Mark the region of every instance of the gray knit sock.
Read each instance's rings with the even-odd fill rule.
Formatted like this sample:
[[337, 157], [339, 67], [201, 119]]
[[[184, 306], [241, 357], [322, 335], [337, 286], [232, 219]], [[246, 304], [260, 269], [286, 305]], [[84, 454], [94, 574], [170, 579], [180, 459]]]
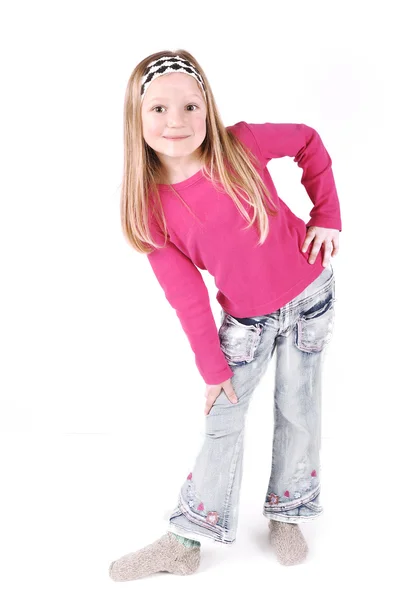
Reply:
[[109, 572], [110, 577], [115, 581], [128, 581], [138, 579], [157, 572], [164, 571], [181, 575], [187, 575], [193, 573], [198, 567], [200, 563], [200, 546], [188, 547], [181, 543], [172, 532], [166, 532], [161, 538], [139, 550], [126, 554], [110, 564]]
[[308, 547], [304, 537], [297, 523], [289, 523], [273, 520], [269, 520], [270, 536], [270, 543], [274, 546], [276, 555], [278, 560], [282, 565], [287, 566], [303, 563], [308, 553]]

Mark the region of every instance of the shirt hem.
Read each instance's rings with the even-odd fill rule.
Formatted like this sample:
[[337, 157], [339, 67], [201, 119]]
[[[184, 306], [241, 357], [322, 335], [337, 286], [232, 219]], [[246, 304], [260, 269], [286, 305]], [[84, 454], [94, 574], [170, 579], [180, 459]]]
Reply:
[[322, 262], [317, 262], [305, 277], [301, 279], [292, 287], [281, 296], [264, 304], [241, 308], [226, 303], [220, 303], [223, 310], [234, 317], [245, 318], [257, 316], [274, 312], [284, 306], [298, 295], [320, 275], [325, 268], [322, 264]]

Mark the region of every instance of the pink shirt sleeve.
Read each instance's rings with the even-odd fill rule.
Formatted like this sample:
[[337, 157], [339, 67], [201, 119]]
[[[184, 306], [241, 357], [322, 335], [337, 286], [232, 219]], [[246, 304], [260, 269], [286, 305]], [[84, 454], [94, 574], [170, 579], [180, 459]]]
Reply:
[[332, 169], [332, 160], [316, 130], [304, 124], [286, 123], [273, 123], [269, 122], [254, 124], [244, 123], [254, 138], [261, 161], [264, 166], [273, 158], [278, 158], [287, 156], [294, 157], [294, 160], [303, 171], [301, 182], [304, 186], [314, 206], [310, 213], [310, 220], [306, 223], [306, 227], [317, 226], [342, 230], [342, 226], [339, 201]]
[[[190, 259], [184, 254], [168, 239], [167, 244], [164, 248], [156, 249], [147, 256], [150, 264], [159, 283], [163, 289], [167, 300], [175, 310], [195, 356], [195, 362], [199, 372], [207, 385], [219, 384], [233, 376], [233, 372], [229, 366], [220, 346], [220, 341], [217, 328], [210, 304], [208, 291], [200, 272]], [[159, 241], [163, 244], [163, 236], [159, 236]]]

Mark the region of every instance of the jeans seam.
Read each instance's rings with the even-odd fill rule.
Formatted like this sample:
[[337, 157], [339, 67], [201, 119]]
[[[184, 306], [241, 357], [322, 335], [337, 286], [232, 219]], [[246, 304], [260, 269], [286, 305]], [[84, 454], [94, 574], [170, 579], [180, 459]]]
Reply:
[[236, 443], [234, 452], [234, 456], [231, 463], [230, 470], [230, 475], [225, 499], [224, 503], [223, 516], [223, 527], [227, 532], [228, 530], [229, 511], [230, 505], [230, 499], [231, 493], [233, 489], [233, 485], [235, 477], [236, 467], [239, 455], [242, 442], [242, 437], [245, 431], [242, 429], [239, 435]]
[[[181, 514], [189, 521], [202, 528], [205, 532], [204, 534], [198, 534], [200, 535], [204, 535], [209, 538], [218, 541], [222, 543], [227, 543], [231, 544], [234, 540], [228, 540], [226, 537], [226, 531], [224, 527], [218, 525], [214, 526], [206, 522], [204, 518], [198, 517], [198, 515], [192, 513], [190, 509], [187, 510], [185, 506], [185, 501], [180, 494], [179, 505]], [[173, 520], [173, 516], [180, 516], [178, 515], [171, 515], [170, 521], [174, 526]], [[180, 525], [176, 527], [180, 527], [185, 528]], [[191, 529], [187, 529], [187, 531], [192, 531]], [[210, 535], [206, 532], [212, 533]]]
[[[307, 504], [317, 497], [320, 492], [320, 483], [311, 493], [306, 496], [300, 497], [299, 499], [288, 502], [281, 506], [279, 504], [277, 507], [273, 506], [271, 507], [270, 514], [275, 514], [280, 513], [298, 508]], [[265, 507], [266, 509], [270, 507]]]

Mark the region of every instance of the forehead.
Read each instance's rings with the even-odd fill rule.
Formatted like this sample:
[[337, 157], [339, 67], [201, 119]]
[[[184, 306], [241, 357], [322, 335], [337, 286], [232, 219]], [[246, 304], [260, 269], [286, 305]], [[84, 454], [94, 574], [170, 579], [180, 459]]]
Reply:
[[[166, 101], [172, 98], [172, 96], [159, 96], [153, 97], [148, 95], [148, 101]], [[194, 93], [189, 93], [191, 94], [186, 94], [183, 96], [187, 99], [195, 98], [202, 99], [201, 95]], [[146, 94], [145, 97], [146, 99]]]
[[194, 77], [191, 76], [184, 73], [169, 73], [158, 77], [151, 82], [145, 94], [144, 101], [158, 101], [167, 100], [175, 98], [194, 98], [203, 99], [197, 82]]

